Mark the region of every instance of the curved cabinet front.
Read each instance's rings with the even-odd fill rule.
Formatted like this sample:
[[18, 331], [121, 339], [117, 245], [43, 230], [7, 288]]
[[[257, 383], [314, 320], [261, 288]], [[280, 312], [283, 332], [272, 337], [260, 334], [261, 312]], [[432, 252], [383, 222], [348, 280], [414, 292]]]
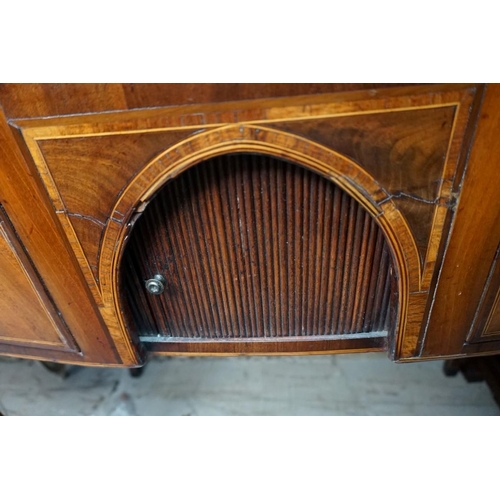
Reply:
[[[141, 349], [173, 353], [304, 353], [387, 349], [392, 359], [418, 359], [425, 350], [446, 242], [450, 233], [474, 120], [469, 120], [479, 100], [477, 85], [437, 85], [335, 94], [146, 109], [12, 121], [33, 160], [36, 175], [44, 185], [67, 240], [118, 353], [125, 364], [141, 358]], [[162, 295], [148, 295], [144, 283], [158, 274], [165, 281]]]
[[[395, 274], [385, 237], [372, 216], [353, 198], [323, 176], [293, 163], [261, 154], [235, 153], [212, 158], [190, 168], [162, 187], [136, 222], [127, 244], [121, 265], [121, 289], [123, 309], [128, 317], [129, 329], [151, 348], [170, 350], [173, 344], [203, 351], [205, 342], [218, 352], [250, 351], [254, 352], [315, 351], [327, 348], [352, 348], [383, 349], [396, 318], [397, 298]], [[148, 281], [156, 276], [164, 283], [148, 290]]]

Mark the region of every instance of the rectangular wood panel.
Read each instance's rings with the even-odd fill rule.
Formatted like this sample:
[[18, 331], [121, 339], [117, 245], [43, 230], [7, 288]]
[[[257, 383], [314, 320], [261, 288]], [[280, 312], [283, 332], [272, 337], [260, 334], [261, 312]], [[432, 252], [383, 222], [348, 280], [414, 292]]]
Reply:
[[483, 293], [475, 315], [474, 321], [470, 329], [468, 340], [469, 342], [488, 341], [500, 340], [500, 267], [499, 263], [500, 249], [500, 244], [497, 249]]
[[0, 209], [0, 329], [0, 343], [38, 347], [46, 349], [74, 351], [78, 349], [65, 326], [55, 310], [33, 269]]
[[500, 337], [500, 300], [499, 302], [500, 293], [497, 297], [496, 302], [491, 314], [489, 322], [485, 330], [484, 334], [489, 336], [494, 335]]

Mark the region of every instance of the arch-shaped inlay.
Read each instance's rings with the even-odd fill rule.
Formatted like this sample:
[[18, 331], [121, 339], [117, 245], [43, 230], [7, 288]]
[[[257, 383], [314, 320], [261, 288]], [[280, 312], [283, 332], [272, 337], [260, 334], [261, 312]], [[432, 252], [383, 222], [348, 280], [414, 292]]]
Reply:
[[114, 310], [116, 319], [124, 332], [126, 328], [120, 309], [118, 285], [118, 272], [122, 259], [125, 242], [135, 219], [143, 212], [152, 196], [168, 181], [199, 162], [225, 153], [258, 153], [280, 158], [304, 166], [332, 181], [355, 200], [376, 219], [386, 239], [391, 252], [397, 277], [398, 297], [398, 314], [394, 326], [395, 333], [404, 332], [407, 319], [410, 294], [420, 292], [420, 265], [416, 245], [405, 221], [386, 192], [361, 166], [337, 153], [303, 138], [274, 130], [245, 125], [226, 127], [195, 135], [164, 152], [143, 168], [120, 195], [106, 228], [102, 242], [99, 274], [103, 300], [105, 308]]

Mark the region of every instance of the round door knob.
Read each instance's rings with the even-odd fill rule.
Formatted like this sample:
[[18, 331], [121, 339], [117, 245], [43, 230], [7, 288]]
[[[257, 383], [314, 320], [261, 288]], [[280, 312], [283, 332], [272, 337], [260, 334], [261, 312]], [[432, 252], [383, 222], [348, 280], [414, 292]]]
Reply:
[[166, 282], [166, 281], [164, 277], [160, 275], [156, 275], [151, 279], [147, 280], [145, 285], [147, 290], [150, 294], [157, 295], [162, 294], [165, 288]]

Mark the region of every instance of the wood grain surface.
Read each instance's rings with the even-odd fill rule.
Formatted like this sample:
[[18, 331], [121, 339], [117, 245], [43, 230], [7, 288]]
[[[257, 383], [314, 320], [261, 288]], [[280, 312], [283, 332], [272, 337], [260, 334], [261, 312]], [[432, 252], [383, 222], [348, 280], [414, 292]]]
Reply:
[[79, 352], [77, 347], [69, 332], [55, 309], [16, 237], [14, 232], [4, 213], [0, 208], [0, 330], [0, 343], [33, 347], [37, 348]]
[[[319, 339], [325, 337], [340, 338], [355, 334], [365, 337], [387, 335], [390, 325], [391, 280], [395, 279], [388, 246], [382, 232], [371, 215], [352, 198], [331, 182], [315, 173], [294, 164], [263, 155], [236, 154], [216, 157], [192, 167], [162, 188], [137, 222], [129, 239], [122, 265], [122, 300], [130, 309], [133, 324], [130, 330], [145, 339], [162, 337], [165, 341], [196, 340], [259, 340], [300, 338]], [[162, 295], [150, 295], [143, 284], [156, 273], [166, 277], [166, 289]], [[393, 297], [392, 306], [397, 308], [397, 299]]]
[[235, 83], [231, 84], [0, 84], [0, 101], [4, 107], [6, 115], [12, 118], [27, 118], [104, 112], [156, 107], [210, 103], [221, 103], [232, 101], [249, 100], [340, 92], [369, 91], [409, 85], [407, 84], [334, 83], [316, 84], [256, 84]]
[[447, 107], [408, 110], [395, 113], [376, 113], [365, 115], [345, 116], [314, 120], [298, 120], [273, 124], [275, 128], [308, 138], [352, 158], [376, 179], [390, 195], [407, 220], [415, 237], [423, 265], [427, 254], [436, 205], [445, 204], [446, 200], [440, 198], [443, 172], [456, 112], [456, 107], [451, 105]]
[[133, 134], [117, 137], [109, 136], [41, 141], [40, 146], [44, 161], [49, 165], [52, 178], [56, 184], [70, 221], [96, 278], [99, 258], [99, 245], [103, 231], [117, 198], [121, 191], [130, 181], [141, 167], [149, 162], [166, 148], [184, 139], [194, 132], [190, 130], [162, 132], [155, 134]]
[[37, 348], [5, 345], [1, 350], [6, 354], [33, 357], [64, 362], [115, 364], [128, 363], [132, 365], [138, 362], [138, 356], [120, 357], [98, 312], [97, 307], [90, 294], [72, 251], [58, 222], [45, 190], [33, 166], [29, 164], [29, 154], [24, 157], [6, 120], [0, 109], [0, 202], [4, 208], [53, 300], [83, 354], [75, 353], [55, 352], [51, 348], [44, 352]]
[[[165, 182], [206, 158], [229, 152], [257, 152], [274, 155], [306, 166], [332, 180], [378, 220], [391, 247], [398, 281], [399, 314], [394, 322], [396, 334], [390, 341], [391, 357], [409, 357], [416, 352], [430, 288], [435, 271], [447, 214], [455, 201], [451, 189], [461, 149], [470, 106], [477, 89], [472, 85], [436, 85], [365, 90], [360, 87], [343, 89], [355, 91], [293, 97], [300, 89], [294, 87], [287, 98], [260, 99], [205, 103], [201, 93], [187, 106], [160, 107], [127, 111], [124, 102], [106, 113], [13, 120], [31, 153], [95, 300], [116, 343], [120, 344], [129, 337], [119, 306], [116, 284], [123, 245], [128, 231], [154, 194]], [[110, 88], [99, 89], [104, 100]], [[276, 97], [272, 93], [254, 97]], [[133, 335], [128, 342], [136, 342]]]
[[[475, 138], [462, 182], [462, 188], [452, 232], [447, 247], [442, 270], [440, 274], [423, 348], [422, 356], [427, 357], [451, 355], [461, 352], [468, 335], [500, 241], [500, 177], [497, 172], [500, 159], [500, 144], [498, 140], [498, 130], [500, 130], [500, 85], [488, 85], [485, 94], [475, 132]], [[492, 350], [499, 347], [492, 341]]]
[[[313, 341], [320, 352], [336, 352], [343, 349], [388, 349], [394, 359], [458, 355], [488, 350], [488, 346], [463, 342], [474, 340], [471, 331], [499, 243], [496, 163], [500, 155], [496, 140], [500, 111], [498, 86], [488, 85], [481, 109], [482, 85], [456, 84], [409, 86], [378, 84], [206, 84], [202, 85], [68, 84], [0, 84], [0, 102], [8, 115], [1, 120], [0, 199], [56, 307], [82, 351], [83, 362], [133, 365], [141, 361], [141, 346], [135, 334], [124, 326], [117, 284], [124, 247], [131, 229], [159, 190], [197, 164], [225, 154], [260, 154], [300, 165], [333, 182], [359, 205], [359, 216], [348, 218], [363, 237], [354, 237], [349, 259], [359, 250], [359, 261], [371, 253], [372, 239], [364, 230], [365, 212], [376, 218], [392, 258], [392, 268], [396, 281], [390, 295], [397, 298], [396, 317], [387, 319], [395, 334], [366, 346], [362, 339]], [[205, 215], [203, 238], [211, 238], [213, 252], [220, 252], [223, 264], [202, 268], [216, 274], [211, 297], [207, 281], [205, 303], [218, 296], [221, 314], [220, 324], [206, 320], [211, 309], [191, 309], [190, 322], [198, 318], [211, 335], [228, 333], [237, 324], [238, 332], [251, 331], [256, 337], [272, 323], [269, 311], [276, 298], [249, 295], [254, 287], [264, 289], [259, 257], [265, 253], [265, 240], [259, 238], [253, 205], [242, 205], [255, 232], [247, 232], [248, 258], [240, 263], [258, 281], [245, 284], [247, 303], [227, 298], [238, 291], [229, 287], [227, 271], [238, 270], [238, 259], [231, 261], [230, 245], [223, 246], [217, 235], [229, 236], [225, 230], [214, 232]], [[278, 315], [282, 333], [301, 331], [305, 308], [292, 322], [291, 308], [306, 285], [311, 294], [314, 314], [304, 314], [313, 337], [320, 336], [321, 308], [326, 290], [322, 274], [298, 273], [292, 266], [278, 296], [286, 306]], [[347, 311], [341, 322], [357, 329], [354, 312], [363, 306], [365, 281], [351, 280], [338, 301]], [[170, 353], [223, 354], [208, 337], [202, 347], [171, 342]], [[319, 231], [323, 240], [310, 240], [309, 261], [324, 267], [318, 248], [329, 250], [324, 230], [328, 223], [326, 214]], [[277, 353], [317, 352], [296, 340], [273, 347]], [[262, 353], [266, 350], [252, 338], [226, 353]], [[279, 246], [278, 260], [290, 266], [301, 246]], [[292, 221], [275, 221], [283, 236], [297, 226], [299, 214]], [[207, 198], [192, 202], [197, 211], [220, 210]], [[327, 203], [317, 198], [314, 210], [325, 215]], [[175, 231], [174, 248], [188, 245]], [[468, 158], [468, 152], [480, 110], [474, 145]], [[334, 324], [326, 335], [338, 335], [341, 330]], [[220, 219], [232, 226], [234, 213]], [[190, 329], [180, 321], [177, 326], [185, 333]], [[253, 195], [250, 203], [266, 203]], [[201, 268], [201, 261], [194, 259], [191, 266]], [[26, 345], [22, 355], [34, 355]], [[206, 260], [215, 260], [215, 254], [207, 253]], [[209, 173], [206, 183], [218, 177]], [[293, 203], [285, 197], [284, 208]], [[16, 353], [8, 346], [2, 350]]]

